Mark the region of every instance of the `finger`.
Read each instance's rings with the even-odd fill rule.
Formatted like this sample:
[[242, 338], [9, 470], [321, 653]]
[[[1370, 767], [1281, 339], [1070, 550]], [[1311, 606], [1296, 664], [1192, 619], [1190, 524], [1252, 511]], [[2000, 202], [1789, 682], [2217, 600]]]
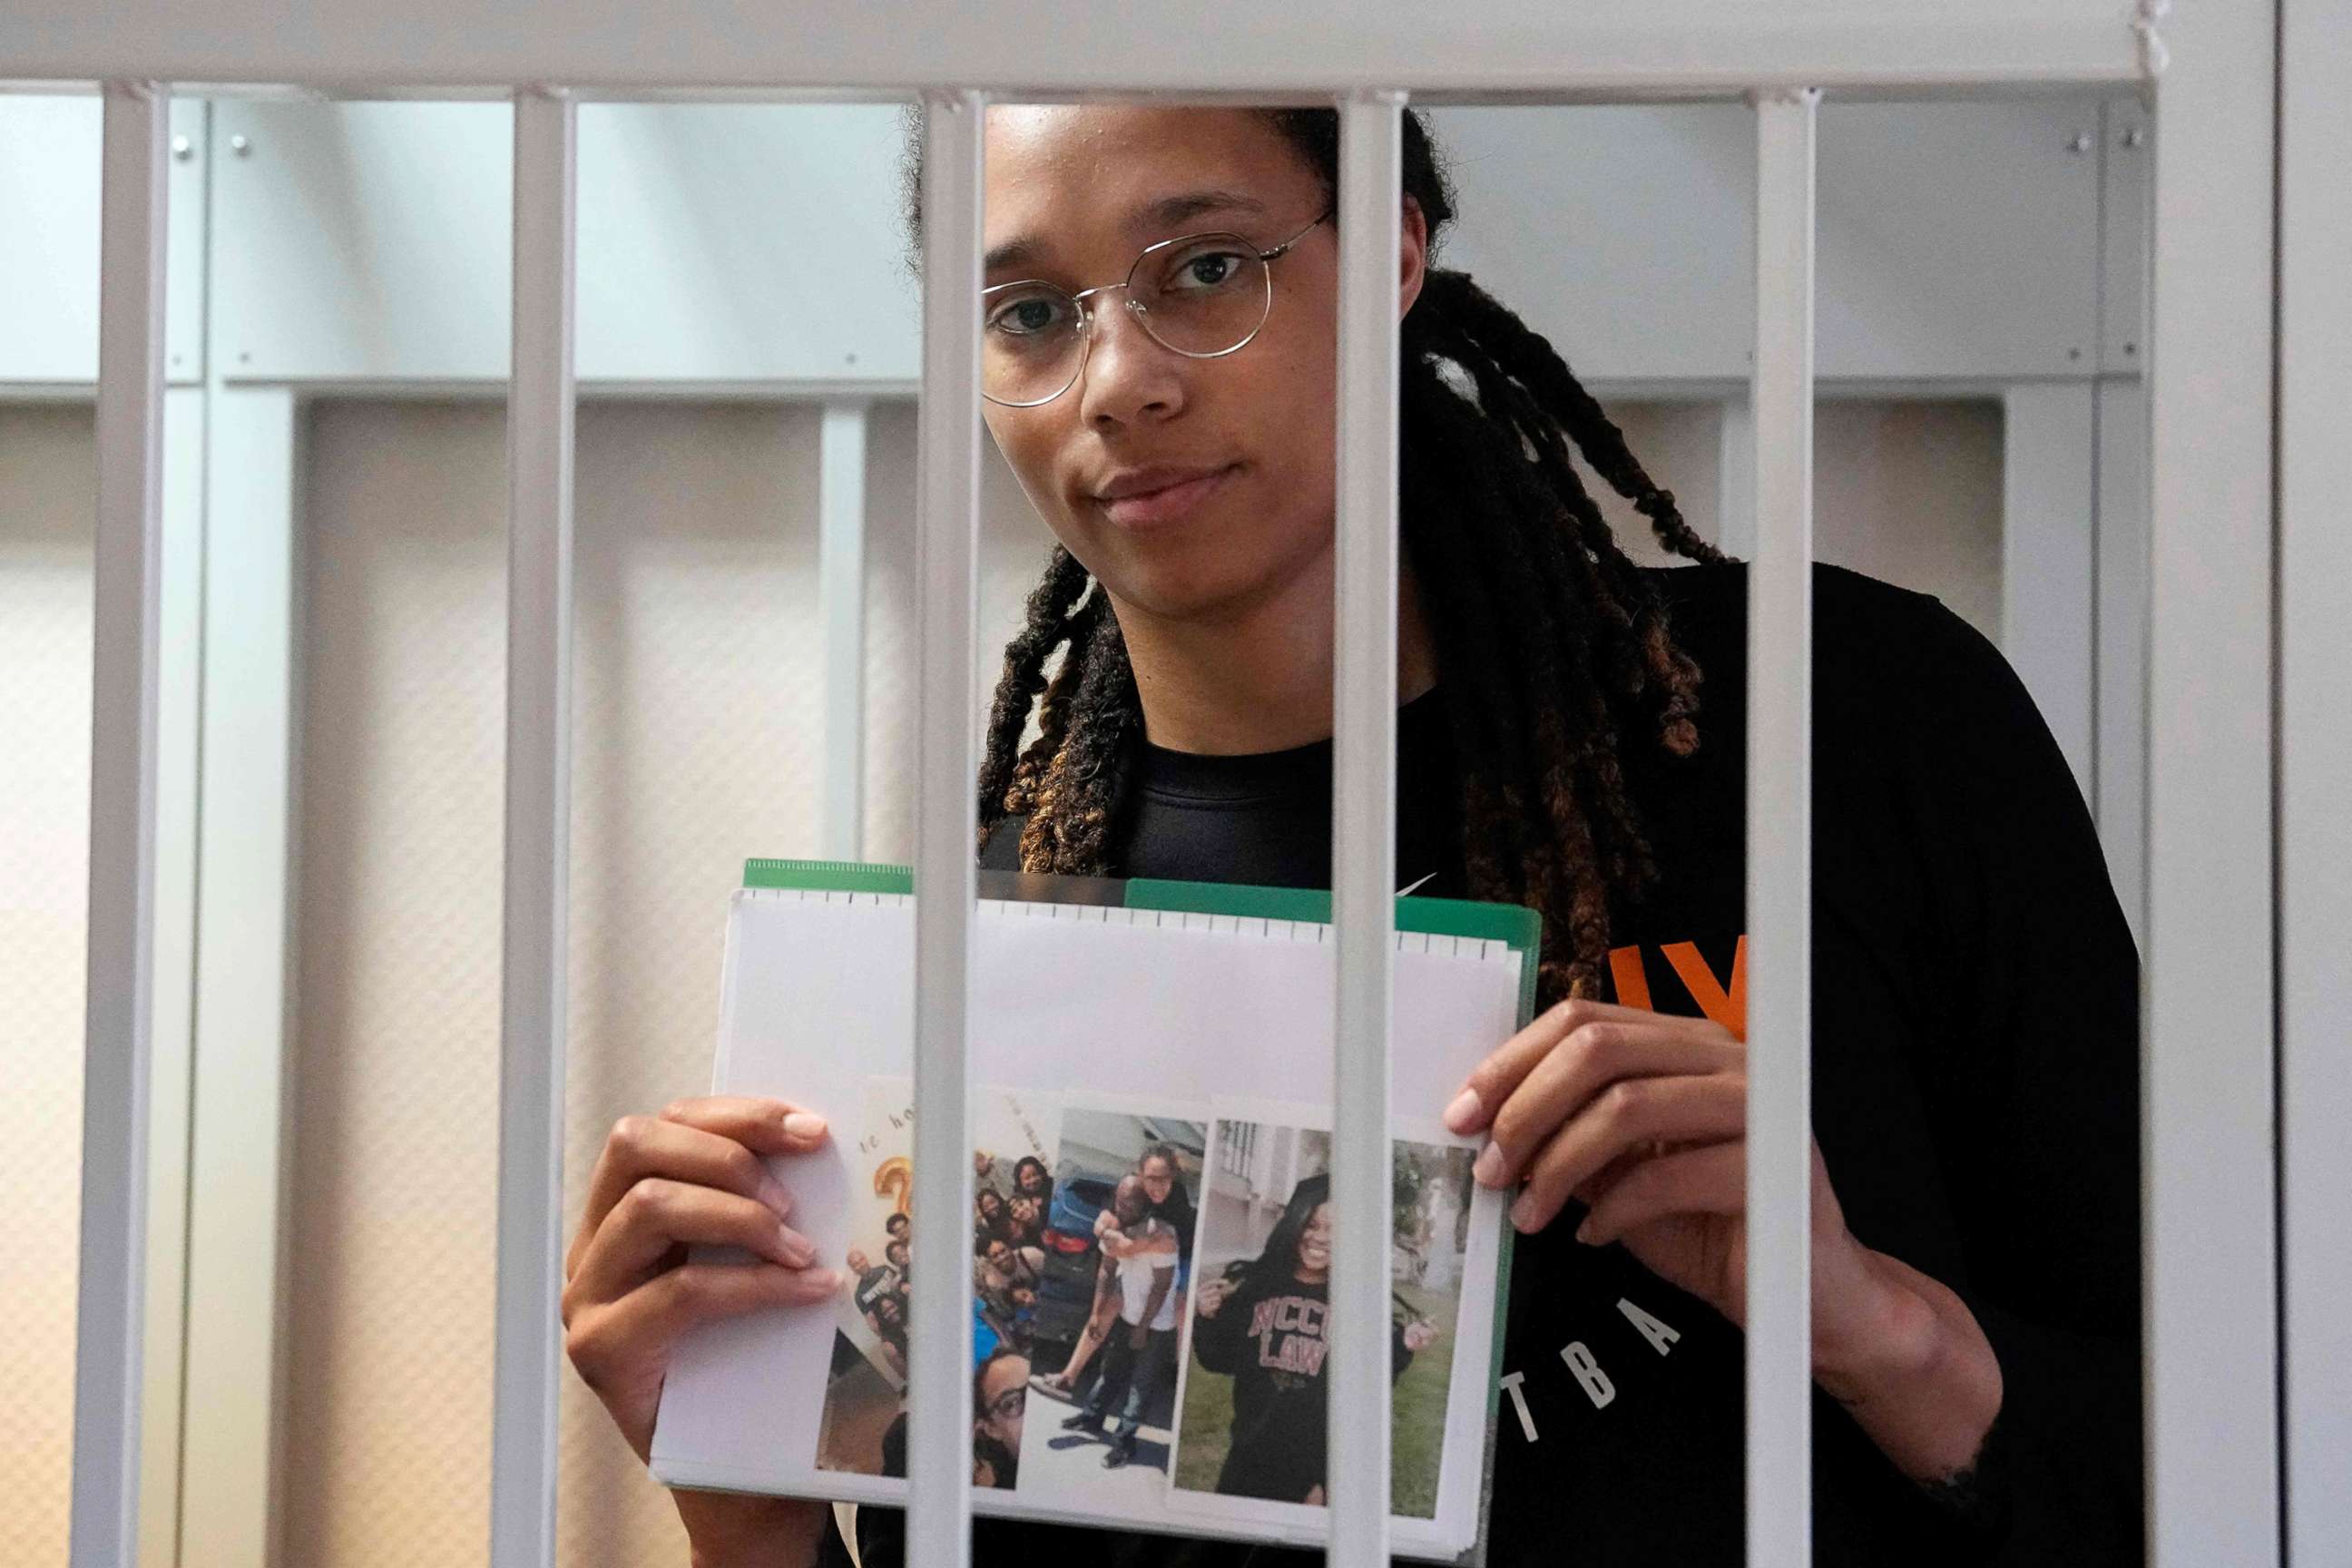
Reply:
[[769, 1097], [710, 1096], [686, 1098], [674, 1101], [661, 1112], [662, 1120], [677, 1121], [732, 1139], [761, 1153], [783, 1154], [811, 1152], [821, 1144], [826, 1133], [826, 1120], [816, 1111], [788, 1101]]
[[1665, 1154], [1633, 1167], [1600, 1198], [1578, 1233], [1579, 1240], [1601, 1247], [1661, 1217], [1679, 1214], [1738, 1215], [1745, 1211], [1746, 1147], [1744, 1138]]
[[1724, 1075], [1743, 1081], [1744, 1048], [1727, 1036], [1716, 1039], [1686, 1029], [1659, 1028], [1645, 1023], [1596, 1022], [1581, 1026], [1527, 1075], [1496, 1110], [1490, 1127], [1490, 1142], [1473, 1168], [1476, 1181], [1502, 1188], [1517, 1181], [1563, 1125], [1592, 1106], [1602, 1105], [1622, 1086], [1668, 1078]]
[[1729, 1045], [1738, 1044], [1729, 1031], [1707, 1019], [1678, 1016], [1580, 998], [1558, 1005], [1507, 1041], [1472, 1071], [1461, 1093], [1443, 1115], [1447, 1127], [1455, 1133], [1467, 1134], [1487, 1125], [1521, 1084], [1572, 1037], [1595, 1033], [1606, 1037], [1611, 1031], [1634, 1031], [1642, 1038], [1716, 1039]]
[[807, 1238], [785, 1226], [767, 1205], [729, 1192], [650, 1176], [630, 1188], [587, 1245], [564, 1293], [566, 1305], [614, 1300], [653, 1276], [675, 1247], [683, 1245], [732, 1245], [779, 1266], [802, 1269], [815, 1262], [816, 1249]]
[[1484, 1126], [1494, 1110], [1534, 1066], [1573, 1029], [1586, 1022], [1639, 1016], [1638, 1010], [1578, 998], [1559, 1003], [1533, 1019], [1475, 1068], [1454, 1102], [1444, 1112], [1444, 1121], [1451, 1131], [1465, 1134]]
[[1695, 1077], [1619, 1079], [1563, 1123], [1537, 1151], [1528, 1168], [1526, 1187], [1512, 1205], [1511, 1223], [1524, 1232], [1548, 1225], [1575, 1191], [1613, 1163], [1639, 1157], [1645, 1145], [1707, 1142], [1744, 1135], [1746, 1117], [1746, 1075], [1719, 1073]]
[[581, 1313], [567, 1329], [566, 1352], [593, 1388], [606, 1368], [623, 1367], [656, 1351], [664, 1357], [682, 1334], [701, 1323], [762, 1310], [811, 1304], [830, 1299], [839, 1287], [839, 1277], [829, 1269], [792, 1269], [763, 1263], [738, 1264], [712, 1262], [687, 1264], [664, 1273], [621, 1298]]
[[683, 1122], [646, 1116], [629, 1116], [615, 1123], [592, 1174], [583, 1219], [566, 1259], [567, 1279], [576, 1268], [578, 1260], [610, 1212], [626, 1192], [647, 1177], [658, 1176], [729, 1192], [761, 1201], [782, 1219], [793, 1206], [790, 1194], [742, 1141]]

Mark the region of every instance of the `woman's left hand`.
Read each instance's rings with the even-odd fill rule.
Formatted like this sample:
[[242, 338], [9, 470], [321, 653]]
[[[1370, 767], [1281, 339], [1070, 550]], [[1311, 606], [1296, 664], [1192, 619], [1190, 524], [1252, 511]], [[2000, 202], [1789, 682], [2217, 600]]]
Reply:
[[[1456, 1133], [1491, 1132], [1473, 1172], [1479, 1184], [1506, 1190], [1523, 1185], [1510, 1214], [1520, 1232], [1543, 1229], [1573, 1197], [1591, 1208], [1577, 1237], [1595, 1247], [1619, 1242], [1647, 1268], [1742, 1325], [1746, 1308], [1746, 1046], [1720, 1023], [1576, 999], [1551, 1008], [1477, 1067], [1444, 1120]], [[1811, 1294], [1815, 1373], [1831, 1392], [1853, 1405], [1883, 1390], [1890, 1373], [1933, 1363], [1951, 1351], [1955, 1330], [1974, 1342], [1964, 1352], [1989, 1364], [1992, 1354], [1973, 1320], [1948, 1289], [1859, 1242], [1849, 1230], [1815, 1142], [1811, 1152]]]

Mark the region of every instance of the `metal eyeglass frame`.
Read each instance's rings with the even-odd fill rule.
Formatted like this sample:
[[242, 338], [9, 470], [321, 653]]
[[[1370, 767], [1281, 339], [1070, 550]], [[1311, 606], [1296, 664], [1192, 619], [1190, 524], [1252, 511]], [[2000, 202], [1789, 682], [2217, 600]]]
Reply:
[[[1246, 346], [1256, 336], [1270, 315], [1273, 287], [1271, 262], [1287, 253], [1312, 229], [1336, 215], [1336, 203], [1288, 238], [1270, 248], [1261, 249], [1248, 237], [1229, 231], [1206, 231], [1172, 237], [1146, 247], [1137, 257], [1121, 283], [1096, 286], [1072, 295], [1042, 279], [1023, 279], [994, 285], [982, 290], [982, 304], [1001, 290], [1024, 287], [1054, 289], [1078, 307], [1080, 355], [1067, 381], [1055, 391], [1041, 398], [1020, 402], [1000, 398], [982, 391], [984, 400], [1003, 406], [1022, 408], [1041, 406], [1058, 397], [1082, 378], [1094, 337], [1092, 310], [1088, 305], [1089, 297], [1116, 290], [1127, 290], [1126, 308], [1136, 316], [1150, 340], [1171, 353], [1195, 359], [1224, 357]], [[1265, 306], [1258, 323], [1241, 341], [1225, 349], [1201, 353], [1174, 348], [1151, 331], [1146, 308], [1136, 303], [1130, 289], [1134, 274], [1153, 253], [1169, 248], [1219, 238], [1232, 238], [1265, 266]]]

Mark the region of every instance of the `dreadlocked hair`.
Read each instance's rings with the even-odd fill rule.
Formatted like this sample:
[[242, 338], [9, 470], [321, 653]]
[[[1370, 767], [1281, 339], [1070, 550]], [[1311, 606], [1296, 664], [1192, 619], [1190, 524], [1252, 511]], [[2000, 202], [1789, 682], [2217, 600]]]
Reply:
[[[1401, 330], [1399, 486], [1403, 552], [1421, 591], [1444, 680], [1462, 795], [1458, 841], [1469, 897], [1532, 906], [1545, 918], [1538, 976], [1538, 1005], [1603, 993], [1612, 895], [1637, 903], [1659, 875], [1624, 775], [1625, 736], [1645, 737], [1675, 758], [1697, 749], [1700, 668], [1675, 642], [1664, 605], [1619, 545], [1570, 459], [1570, 443], [1591, 471], [1633, 505], [1668, 552], [1704, 563], [1726, 558], [1690, 528], [1554, 347], [1463, 272], [1431, 268]], [[1056, 546], [1004, 656], [977, 784], [981, 847], [1011, 816], [1024, 818], [1017, 855], [1024, 871], [1116, 876], [1131, 773], [1144, 739], [1143, 714], [1119, 626], [1105, 589], [1066, 549]], [[1451, 186], [1418, 113], [1403, 113], [1403, 194], [1417, 200], [1433, 246], [1454, 210]], [[1330, 110], [1257, 110], [1316, 171], [1328, 198], [1337, 188], [1339, 119]], [[904, 182], [910, 266], [919, 267], [920, 108], [909, 111]], [[1038, 734], [1019, 746], [1034, 710]]]

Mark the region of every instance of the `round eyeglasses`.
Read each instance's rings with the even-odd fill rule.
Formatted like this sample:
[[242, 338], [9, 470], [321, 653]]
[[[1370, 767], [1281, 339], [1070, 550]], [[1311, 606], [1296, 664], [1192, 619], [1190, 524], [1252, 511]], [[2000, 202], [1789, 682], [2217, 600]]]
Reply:
[[1029, 407], [1050, 402], [1078, 381], [1092, 332], [1090, 297], [1123, 289], [1125, 307], [1156, 342], [1191, 359], [1222, 357], [1248, 344], [1271, 312], [1272, 263], [1337, 211], [1331, 206], [1281, 244], [1263, 250], [1244, 236], [1223, 231], [1190, 235], [1156, 243], [1140, 252], [1124, 281], [1072, 293], [1038, 279], [999, 284], [982, 290], [982, 392], [986, 400], [1006, 406]]

